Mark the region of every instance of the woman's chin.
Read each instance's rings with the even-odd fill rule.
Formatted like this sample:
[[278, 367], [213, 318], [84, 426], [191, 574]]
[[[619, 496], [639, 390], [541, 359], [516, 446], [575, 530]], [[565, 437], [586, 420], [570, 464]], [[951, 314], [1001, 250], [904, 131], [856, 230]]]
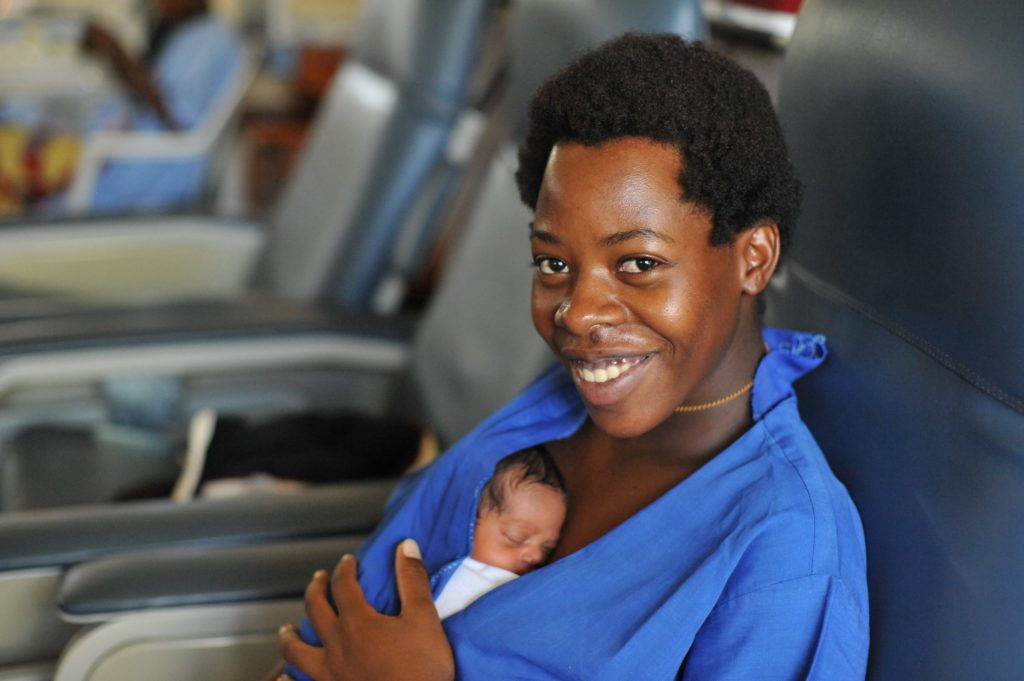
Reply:
[[672, 414], [660, 419], [649, 410], [644, 410], [639, 414], [624, 412], [614, 412], [588, 405], [588, 413], [592, 422], [598, 429], [611, 437], [618, 439], [627, 439], [636, 438], [649, 433], [663, 423]]

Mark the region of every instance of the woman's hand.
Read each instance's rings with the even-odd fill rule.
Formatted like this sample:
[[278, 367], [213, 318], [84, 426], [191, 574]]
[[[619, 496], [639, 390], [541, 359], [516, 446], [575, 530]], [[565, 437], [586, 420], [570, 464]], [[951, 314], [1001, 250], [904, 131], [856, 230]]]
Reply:
[[396, 550], [395, 571], [402, 612], [396, 616], [381, 615], [368, 603], [356, 579], [356, 559], [350, 555], [343, 556], [331, 578], [332, 591], [338, 610], [337, 615], [327, 600], [327, 574], [319, 571], [307, 587], [305, 598], [307, 615], [323, 644], [322, 649], [301, 642], [293, 626], [287, 625], [279, 631], [279, 643], [284, 659], [318, 681], [451, 681], [454, 677], [454, 659], [432, 599], [428, 577], [420, 556], [419, 548], [413, 540], [404, 540]]

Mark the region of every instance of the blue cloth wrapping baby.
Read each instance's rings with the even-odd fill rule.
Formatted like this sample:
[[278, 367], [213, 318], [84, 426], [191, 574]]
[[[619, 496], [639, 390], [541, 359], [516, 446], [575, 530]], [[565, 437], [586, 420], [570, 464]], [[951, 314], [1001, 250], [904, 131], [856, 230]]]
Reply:
[[[766, 328], [764, 338], [771, 349], [756, 372], [752, 398], [754, 426], [694, 474], [608, 534], [579, 551], [494, 590], [443, 622], [454, 652], [459, 679], [477, 681], [500, 679], [672, 680], [864, 679], [868, 644], [868, 611], [863, 534], [857, 511], [798, 415], [792, 382], [820, 364], [826, 355], [822, 337]], [[556, 365], [395, 494], [384, 522], [360, 550], [360, 581], [370, 602], [388, 614], [399, 608], [392, 567], [396, 544], [408, 536], [419, 541], [428, 571], [434, 573], [469, 553], [478, 492], [500, 458], [523, 447], [571, 435], [587, 417], [567, 372]], [[306, 641], [317, 641], [308, 620], [300, 630]], [[296, 678], [309, 678], [290, 668]]]

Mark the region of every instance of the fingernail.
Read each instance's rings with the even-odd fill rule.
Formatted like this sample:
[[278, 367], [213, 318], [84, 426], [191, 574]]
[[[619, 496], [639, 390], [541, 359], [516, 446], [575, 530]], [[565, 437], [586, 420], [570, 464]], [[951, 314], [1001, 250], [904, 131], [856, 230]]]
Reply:
[[421, 552], [416, 541], [410, 538], [403, 541], [400, 548], [402, 552], [406, 557], [415, 559], [422, 560]]
[[341, 561], [347, 563], [353, 562], [355, 560], [355, 556], [352, 554], [344, 554], [342, 557]]
[[293, 681], [293, 679], [289, 676], [285, 674], [283, 674], [278, 677], [276, 681]]
[[289, 632], [292, 628], [293, 627], [289, 624], [285, 624], [280, 627], [278, 631], [278, 635], [283, 635]]
[[323, 577], [326, 576], [326, 571], [322, 569], [317, 569], [313, 575], [313, 579], [318, 579]]

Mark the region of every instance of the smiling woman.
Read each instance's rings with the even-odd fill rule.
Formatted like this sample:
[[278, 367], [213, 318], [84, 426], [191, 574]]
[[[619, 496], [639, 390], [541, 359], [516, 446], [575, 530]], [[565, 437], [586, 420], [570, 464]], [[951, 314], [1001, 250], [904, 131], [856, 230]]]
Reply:
[[561, 143], [551, 152], [531, 234], [537, 272], [533, 296], [533, 312], [536, 329], [570, 370], [594, 422], [606, 433], [619, 437], [633, 437], [653, 431], [681, 404], [710, 402], [747, 383], [763, 350], [757, 323], [756, 296], [767, 282], [778, 256], [778, 227], [767, 224], [742, 233], [734, 243], [713, 247], [708, 211], [679, 199], [680, 154], [674, 147], [637, 137], [624, 137], [595, 146]]
[[[340, 616], [325, 604], [326, 576], [315, 578], [307, 595], [310, 619], [302, 633], [325, 648], [311, 648], [286, 627], [280, 636], [285, 657], [318, 679], [767, 679], [864, 679], [868, 622], [863, 536], [856, 510], [800, 418], [791, 383], [825, 359], [822, 337], [761, 327], [759, 299], [777, 267], [799, 204], [799, 189], [767, 94], [752, 75], [703, 47], [669, 35], [626, 35], [583, 56], [541, 87], [532, 104], [517, 177], [522, 198], [536, 212], [529, 233], [535, 268], [532, 302], [534, 324], [559, 361], [518, 398], [487, 420], [407, 486], [384, 524], [361, 552], [358, 585], [354, 559], [343, 560], [332, 581]], [[472, 553], [480, 492], [502, 456], [542, 444], [563, 476], [569, 502], [561, 533], [547, 564], [499, 587], [442, 623], [433, 612], [426, 578]]]

